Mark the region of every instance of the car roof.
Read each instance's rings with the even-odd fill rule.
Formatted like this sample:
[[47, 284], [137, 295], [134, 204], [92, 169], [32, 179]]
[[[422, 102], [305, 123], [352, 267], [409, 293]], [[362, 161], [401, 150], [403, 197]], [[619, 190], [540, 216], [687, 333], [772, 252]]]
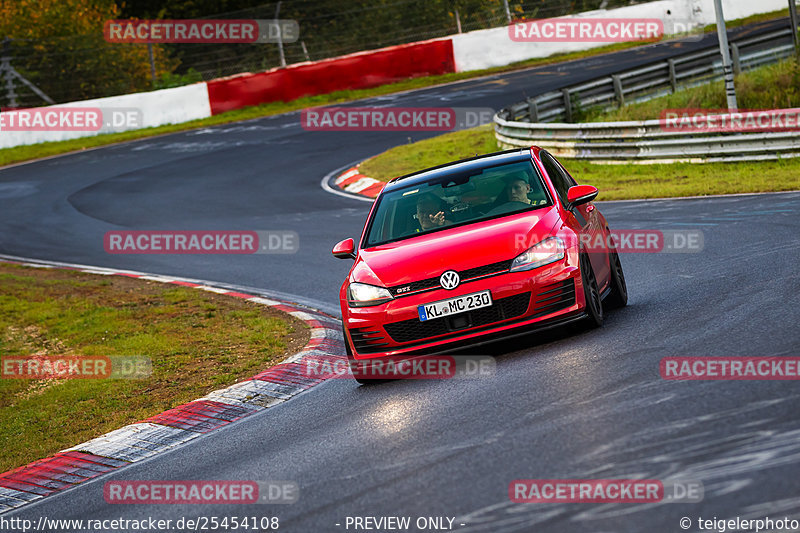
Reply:
[[503, 164], [512, 163], [531, 159], [531, 148], [521, 148], [484, 155], [445, 164], [419, 171], [395, 178], [388, 182], [382, 192], [386, 192], [442, 178], [451, 174], [466, 171], [472, 171]]

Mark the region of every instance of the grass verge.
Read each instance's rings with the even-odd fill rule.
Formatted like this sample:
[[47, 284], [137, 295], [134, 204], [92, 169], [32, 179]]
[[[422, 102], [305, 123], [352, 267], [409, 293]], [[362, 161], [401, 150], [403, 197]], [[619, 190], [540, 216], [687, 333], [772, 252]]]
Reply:
[[[781, 161], [695, 164], [686, 163], [643, 165], [631, 164], [607, 165], [565, 160], [565, 164], [579, 183], [589, 183], [601, 189], [600, 199], [610, 200], [796, 190], [800, 189], [800, 157]], [[473, 129], [450, 133], [411, 144], [395, 147], [363, 163], [360, 168], [363, 174], [382, 181], [425, 168], [472, 156], [497, 151], [492, 124]], [[767, 65], [736, 77], [738, 99], [741, 109], [763, 109], [783, 107], [800, 107], [800, 65], [792, 59], [772, 65]], [[648, 101], [630, 104], [615, 110], [589, 112], [587, 120], [604, 121], [657, 119], [663, 109], [698, 108], [726, 108], [724, 87], [721, 82], [691, 88]]]
[[235, 298], [184, 287], [117, 276], [100, 276], [65, 270], [29, 268], [0, 262], [0, 353], [3, 357], [37, 355], [49, 356], [130, 355], [150, 357], [154, 373], [146, 379], [0, 379], [0, 449], [0, 472], [31, 462], [125, 425], [141, 420], [253, 375], [281, 361], [286, 356], [300, 350], [310, 338], [305, 323], [274, 309]]
[[[683, 163], [646, 165], [632, 164], [604, 165], [564, 159], [565, 166], [579, 183], [592, 184], [600, 189], [599, 200], [613, 200], [779, 191], [800, 190], [800, 157], [771, 162], [715, 163], [699, 164]], [[363, 163], [360, 167], [361, 173], [382, 181], [388, 181], [394, 177], [444, 163], [499, 150], [490, 124], [478, 128], [456, 132], [393, 148]]]
[[[11, 148], [0, 149], [0, 167], [16, 163], [123, 142], [166, 134], [274, 115], [316, 106], [329, 105], [427, 87], [484, 76], [595, 56], [640, 46], [639, 42], [613, 44], [589, 50], [528, 60], [504, 66], [481, 70], [415, 78], [368, 89], [344, 91], [302, 98], [289, 102], [276, 102], [235, 110], [211, 117], [188, 122], [120, 133], [107, 134], [66, 141], [50, 142]], [[789, 16], [787, 9], [752, 16], [728, 22], [726, 27], [730, 28]], [[714, 31], [715, 25], [705, 27], [706, 32]]]
[[[736, 76], [735, 81], [738, 108], [744, 110], [791, 108], [800, 107], [800, 63], [791, 58], [772, 65], [767, 65]], [[676, 93], [641, 102], [631, 103], [620, 108], [610, 110], [596, 109], [589, 110], [580, 120], [584, 122], [599, 121], [620, 121], [658, 119], [664, 109], [727, 109], [726, 95], [723, 82], [719, 81], [678, 91]]]

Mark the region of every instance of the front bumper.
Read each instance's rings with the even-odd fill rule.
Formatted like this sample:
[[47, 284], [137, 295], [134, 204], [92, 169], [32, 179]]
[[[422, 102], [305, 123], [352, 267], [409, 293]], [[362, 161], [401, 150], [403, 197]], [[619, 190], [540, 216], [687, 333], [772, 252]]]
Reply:
[[[560, 261], [532, 271], [506, 272], [473, 281], [464, 282], [454, 290], [437, 289], [400, 297], [379, 306], [346, 309], [344, 314], [347, 337], [354, 359], [359, 360], [390, 356], [444, 353], [456, 348], [461, 348], [527, 332], [532, 329], [556, 326], [582, 317], [585, 304], [579, 269]], [[419, 320], [418, 305], [490, 289], [493, 302], [492, 306], [423, 322]]]

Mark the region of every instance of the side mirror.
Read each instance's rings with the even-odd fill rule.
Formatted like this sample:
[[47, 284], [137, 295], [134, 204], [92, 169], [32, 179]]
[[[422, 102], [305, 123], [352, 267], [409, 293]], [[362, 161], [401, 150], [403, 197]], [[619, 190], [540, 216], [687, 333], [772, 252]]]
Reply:
[[355, 250], [355, 246], [354, 241], [351, 237], [347, 239], [342, 241], [335, 245], [331, 253], [336, 257], [340, 259], [356, 259]]
[[579, 185], [568, 188], [567, 198], [568, 202], [567, 209], [593, 201], [597, 196], [599, 192], [596, 187], [589, 185]]

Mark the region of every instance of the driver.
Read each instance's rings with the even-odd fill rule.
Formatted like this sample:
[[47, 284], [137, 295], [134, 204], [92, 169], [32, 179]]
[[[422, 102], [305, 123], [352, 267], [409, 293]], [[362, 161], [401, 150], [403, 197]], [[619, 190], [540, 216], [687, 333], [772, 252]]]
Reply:
[[420, 227], [416, 232], [425, 231], [453, 223], [445, 218], [445, 206], [443, 200], [431, 193], [423, 194], [417, 201], [416, 206], [416, 217]]

